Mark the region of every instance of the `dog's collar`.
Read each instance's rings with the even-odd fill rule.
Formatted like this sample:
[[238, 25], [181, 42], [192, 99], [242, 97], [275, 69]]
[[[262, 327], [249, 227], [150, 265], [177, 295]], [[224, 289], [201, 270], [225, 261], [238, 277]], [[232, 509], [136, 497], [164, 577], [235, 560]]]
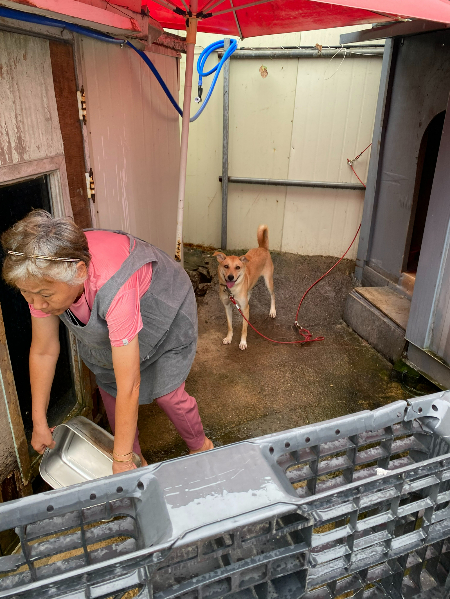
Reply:
[[225, 285], [219, 282], [219, 286], [225, 288], [228, 293], [229, 300], [234, 304], [239, 312], [241, 312], [239, 304], [236, 301], [230, 289]]

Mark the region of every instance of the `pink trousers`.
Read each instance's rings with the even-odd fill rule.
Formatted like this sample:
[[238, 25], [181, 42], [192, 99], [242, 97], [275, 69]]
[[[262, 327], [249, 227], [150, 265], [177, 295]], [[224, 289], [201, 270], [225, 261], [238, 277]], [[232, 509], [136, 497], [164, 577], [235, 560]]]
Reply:
[[[166, 414], [173, 424], [180, 435], [186, 443], [190, 450], [196, 450], [201, 448], [205, 440], [205, 436], [197, 405], [195, 398], [188, 395], [185, 389], [185, 382], [180, 387], [170, 393], [156, 399], [159, 406]], [[104, 404], [110, 426], [113, 433], [115, 432], [115, 407], [116, 399], [101, 388], [99, 390]], [[139, 433], [137, 428], [136, 430], [133, 446], [133, 452], [140, 454], [141, 450], [138, 437]]]

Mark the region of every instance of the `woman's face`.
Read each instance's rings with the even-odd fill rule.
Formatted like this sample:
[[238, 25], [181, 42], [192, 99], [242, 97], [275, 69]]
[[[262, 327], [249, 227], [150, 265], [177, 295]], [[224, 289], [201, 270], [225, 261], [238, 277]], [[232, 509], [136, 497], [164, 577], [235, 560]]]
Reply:
[[[47, 314], [56, 315], [60, 315], [66, 311], [84, 291], [84, 284], [71, 285], [58, 281], [47, 279], [30, 278], [22, 281], [19, 281], [17, 285], [25, 300], [35, 308]], [[83, 266], [86, 273], [86, 266], [82, 261], [79, 265], [79, 276], [83, 278]]]

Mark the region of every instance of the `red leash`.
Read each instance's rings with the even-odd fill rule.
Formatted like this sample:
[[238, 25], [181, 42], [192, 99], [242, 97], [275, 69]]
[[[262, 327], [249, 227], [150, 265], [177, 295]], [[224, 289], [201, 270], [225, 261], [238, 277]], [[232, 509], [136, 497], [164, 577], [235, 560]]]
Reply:
[[[323, 275], [306, 290], [299, 303], [296, 315], [295, 325], [303, 339], [295, 341], [280, 341], [274, 340], [260, 333], [247, 319], [242, 312], [233, 295], [230, 293], [229, 297], [230, 301], [234, 304], [241, 315], [251, 328], [259, 335], [268, 341], [280, 344], [301, 344], [311, 342], [324, 340], [324, 337], [319, 337], [313, 338], [312, 333], [307, 329], [299, 325], [298, 320], [298, 315], [302, 304], [306, 296], [312, 288], [330, 273], [344, 258], [351, 248], [357, 237], [361, 227], [361, 223], [350, 245], [340, 259]], [[369, 144], [359, 155], [352, 160], [347, 159], [348, 164], [357, 178], [364, 187], [366, 186], [359, 177], [354, 169], [353, 164], [372, 144]]]
[[311, 334], [308, 330], [303, 328], [299, 326], [297, 322], [295, 323], [298, 329], [299, 334], [303, 336], [305, 339], [294, 341], [280, 341], [274, 340], [264, 335], [257, 330], [247, 319], [242, 312], [233, 295], [231, 293], [228, 299], [234, 304], [241, 315], [251, 328], [259, 335], [265, 339], [272, 342], [280, 344], [300, 344], [309, 342], [316, 341], [324, 340], [324, 337], [318, 337], [313, 339]]

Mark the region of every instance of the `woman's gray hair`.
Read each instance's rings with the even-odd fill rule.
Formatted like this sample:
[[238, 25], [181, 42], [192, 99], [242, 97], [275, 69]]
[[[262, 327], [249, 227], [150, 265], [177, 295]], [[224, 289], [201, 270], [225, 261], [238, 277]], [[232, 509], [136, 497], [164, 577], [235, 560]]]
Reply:
[[73, 285], [82, 284], [86, 278], [80, 279], [78, 275], [77, 264], [81, 261], [88, 267], [91, 259], [86, 236], [82, 230], [69, 218], [53, 218], [51, 214], [43, 210], [35, 210], [19, 221], [2, 235], [1, 241], [5, 254], [2, 273], [5, 281], [12, 286], [17, 286], [19, 282], [30, 278], [49, 279]]

